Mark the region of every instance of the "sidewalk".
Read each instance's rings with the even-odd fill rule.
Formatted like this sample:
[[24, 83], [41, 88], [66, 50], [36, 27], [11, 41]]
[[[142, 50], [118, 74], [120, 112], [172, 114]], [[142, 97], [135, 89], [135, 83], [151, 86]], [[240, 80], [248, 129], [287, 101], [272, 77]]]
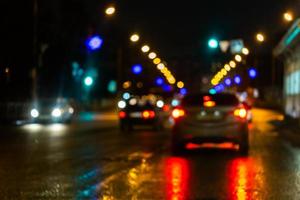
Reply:
[[282, 137], [290, 142], [292, 145], [300, 147], [300, 123], [299, 119], [294, 119], [287, 116], [286, 116], [283, 122], [272, 122], [272, 124], [276, 126], [278, 131], [280, 132]]

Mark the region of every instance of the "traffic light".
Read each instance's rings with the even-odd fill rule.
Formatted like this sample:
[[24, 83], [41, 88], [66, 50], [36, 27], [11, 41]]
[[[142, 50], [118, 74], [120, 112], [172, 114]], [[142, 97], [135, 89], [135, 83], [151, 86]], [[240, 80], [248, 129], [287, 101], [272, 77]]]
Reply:
[[219, 47], [219, 43], [217, 39], [213, 38], [211, 38], [208, 42], [208, 44], [209, 48], [214, 49], [218, 48]]
[[88, 87], [91, 87], [93, 85], [94, 81], [93, 77], [89, 76], [88, 76], [84, 78], [84, 85]]

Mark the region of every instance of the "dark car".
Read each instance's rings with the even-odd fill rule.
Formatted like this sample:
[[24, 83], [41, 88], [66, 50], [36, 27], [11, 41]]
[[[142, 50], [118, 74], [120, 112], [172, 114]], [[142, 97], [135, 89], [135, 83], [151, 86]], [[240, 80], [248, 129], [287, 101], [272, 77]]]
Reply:
[[154, 105], [148, 101], [142, 101], [135, 98], [133, 98], [127, 101], [127, 102], [123, 100], [119, 102], [119, 106], [120, 110], [119, 113], [120, 127], [121, 131], [125, 131], [133, 130], [135, 126], [139, 125], [143, 125], [150, 126], [157, 130], [161, 128], [162, 128], [162, 117], [160, 109], [155, 105]]
[[174, 109], [172, 113], [172, 118], [174, 122], [172, 137], [172, 147], [174, 151], [180, 151], [184, 149], [188, 143], [196, 144], [211, 143], [218, 143], [231, 142], [239, 145], [239, 148], [242, 153], [247, 154], [249, 146], [248, 143], [248, 132], [247, 109], [245, 109], [234, 94], [218, 94], [214, 95], [206, 94], [195, 94], [186, 96], [182, 101], [180, 106]]

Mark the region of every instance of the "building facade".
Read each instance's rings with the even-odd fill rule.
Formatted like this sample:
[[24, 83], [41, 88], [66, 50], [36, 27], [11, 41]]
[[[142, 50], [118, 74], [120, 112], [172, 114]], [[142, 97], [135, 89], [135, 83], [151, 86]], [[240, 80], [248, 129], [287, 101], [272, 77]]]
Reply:
[[278, 59], [282, 60], [284, 67], [284, 75], [283, 73], [284, 79], [284, 109], [286, 114], [294, 118], [300, 118], [300, 19], [297, 19], [291, 27], [274, 50], [274, 56]]

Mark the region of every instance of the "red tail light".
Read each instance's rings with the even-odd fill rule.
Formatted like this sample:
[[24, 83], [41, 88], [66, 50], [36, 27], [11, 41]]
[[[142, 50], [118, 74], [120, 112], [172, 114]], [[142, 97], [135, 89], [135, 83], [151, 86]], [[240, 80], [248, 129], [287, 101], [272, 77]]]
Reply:
[[185, 111], [184, 110], [179, 108], [175, 108], [172, 112], [172, 116], [174, 119], [178, 119], [178, 118], [186, 116], [185, 115]]
[[242, 119], [246, 119], [247, 115], [247, 110], [244, 108], [238, 108], [234, 110], [234, 116]]
[[146, 110], [147, 111], [143, 111], [142, 115], [144, 119], [151, 119], [155, 117], [155, 112], [154, 111], [150, 111]]
[[122, 120], [123, 119], [126, 117], [126, 112], [122, 111], [120, 113], [119, 111], [119, 116]]

